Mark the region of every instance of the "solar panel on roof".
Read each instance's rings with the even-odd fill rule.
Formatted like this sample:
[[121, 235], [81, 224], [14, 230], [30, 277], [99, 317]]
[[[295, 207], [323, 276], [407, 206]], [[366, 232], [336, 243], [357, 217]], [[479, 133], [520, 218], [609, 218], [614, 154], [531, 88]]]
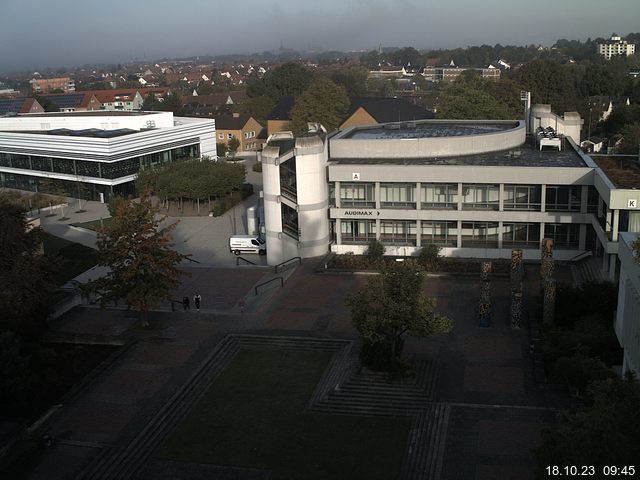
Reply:
[[85, 94], [66, 94], [64, 95], [59, 95], [43, 96], [48, 100], [56, 104], [60, 108], [76, 108], [81, 104]]

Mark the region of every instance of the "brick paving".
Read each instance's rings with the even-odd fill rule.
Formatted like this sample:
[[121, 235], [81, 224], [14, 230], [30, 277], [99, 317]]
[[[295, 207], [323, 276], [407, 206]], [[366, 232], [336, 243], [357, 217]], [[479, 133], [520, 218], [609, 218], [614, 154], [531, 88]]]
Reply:
[[[355, 339], [357, 335], [350, 322], [349, 310], [344, 304], [345, 295], [366, 283], [367, 275], [315, 274], [313, 263], [305, 263], [293, 273], [284, 285], [254, 299], [253, 286], [269, 276], [264, 269], [191, 268], [193, 274], [175, 294], [192, 296], [196, 288], [203, 298], [203, 312], [158, 312], [151, 315], [152, 329], [140, 329], [133, 312], [85, 308], [70, 312], [54, 324], [52, 335], [138, 341], [133, 347], [49, 419], [43, 428], [61, 440], [37, 461], [31, 478], [72, 478], [107, 446], [115, 448], [129, 443], [181, 385], [227, 332], [287, 333]], [[540, 429], [553, 422], [557, 405], [533, 384], [526, 329], [511, 331], [508, 320], [508, 281], [496, 278], [492, 283], [493, 321], [489, 328], [480, 328], [475, 315], [480, 283], [475, 277], [429, 277], [424, 292], [437, 298], [438, 310], [450, 316], [456, 324], [452, 333], [426, 339], [408, 338], [406, 344], [407, 354], [439, 359], [439, 371], [433, 400], [450, 406], [451, 413], [443, 432], [442, 479], [532, 478], [530, 473], [533, 460], [529, 450], [538, 442]], [[252, 299], [244, 313], [239, 313], [238, 302], [241, 297]], [[529, 275], [524, 283], [529, 293], [536, 285], [535, 275]], [[51, 465], [66, 465], [56, 470]]]

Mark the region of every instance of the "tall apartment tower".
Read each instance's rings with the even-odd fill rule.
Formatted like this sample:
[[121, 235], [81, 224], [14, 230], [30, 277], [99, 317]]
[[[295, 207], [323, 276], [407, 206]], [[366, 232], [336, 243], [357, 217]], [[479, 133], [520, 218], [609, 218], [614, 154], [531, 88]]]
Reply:
[[598, 53], [608, 60], [609, 60], [614, 56], [629, 56], [635, 54], [635, 45], [629, 43], [625, 40], [622, 40], [621, 37], [614, 34], [611, 38], [603, 43], [598, 43]]

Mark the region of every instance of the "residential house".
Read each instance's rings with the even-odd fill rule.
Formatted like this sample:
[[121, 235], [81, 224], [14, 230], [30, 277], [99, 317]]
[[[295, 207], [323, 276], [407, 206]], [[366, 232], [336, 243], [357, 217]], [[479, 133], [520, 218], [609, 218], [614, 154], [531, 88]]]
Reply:
[[34, 113], [41, 113], [45, 111], [43, 107], [38, 102], [36, 99], [27, 97], [19, 97], [17, 98], [0, 98], [0, 117], [17, 114]]
[[101, 109], [101, 103], [91, 91], [87, 91], [85, 92], [81, 92], [61, 94], [54, 94], [42, 95], [42, 97], [54, 103], [58, 107], [58, 111], [63, 112], [69, 112], [92, 111]]
[[382, 98], [352, 97], [350, 100], [351, 103], [346, 118], [341, 124], [339, 128], [341, 130], [358, 125], [372, 125], [376, 124], [403, 121], [412, 121], [430, 119], [435, 117], [434, 113], [430, 111], [399, 98]]
[[92, 91], [101, 104], [100, 109], [110, 111], [128, 111], [141, 110], [144, 99], [137, 89], [116, 89], [112, 90], [100, 90]]
[[630, 106], [630, 99], [626, 96], [593, 96], [589, 98], [589, 105], [591, 112], [592, 119], [598, 122], [607, 120], [614, 108], [625, 105], [626, 106]]
[[59, 78], [39, 79], [34, 78], [30, 81], [34, 93], [41, 94], [45, 94], [55, 90], [60, 90], [65, 93], [75, 92], [75, 82], [69, 77], [57, 77]]
[[235, 114], [215, 117], [217, 137], [216, 139], [217, 143], [222, 143], [226, 144], [234, 137], [241, 141], [237, 152], [248, 152], [261, 150], [264, 140], [258, 138], [263, 128], [252, 116]]
[[[411, 121], [435, 118], [433, 112], [412, 104], [400, 98], [366, 97], [351, 97], [350, 106], [345, 117], [339, 126], [340, 130], [356, 125], [371, 125], [375, 124], [402, 121]], [[267, 135], [290, 130], [290, 112], [294, 105], [294, 97], [285, 95], [271, 112], [267, 119]]]

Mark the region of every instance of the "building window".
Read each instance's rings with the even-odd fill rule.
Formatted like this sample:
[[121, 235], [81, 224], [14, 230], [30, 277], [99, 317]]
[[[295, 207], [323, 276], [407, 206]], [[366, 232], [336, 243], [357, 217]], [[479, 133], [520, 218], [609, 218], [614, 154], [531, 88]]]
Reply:
[[422, 184], [421, 189], [421, 208], [434, 209], [457, 209], [458, 184]]
[[380, 228], [380, 241], [386, 244], [416, 246], [416, 221], [398, 221], [381, 221]]
[[224, 140], [224, 133], [220, 133], [219, 135], [218, 133], [218, 139], [220, 140]]
[[537, 223], [503, 223], [503, 247], [534, 248], [538, 248], [540, 244], [540, 225]]
[[499, 188], [497, 185], [481, 184], [476, 185], [472, 184], [465, 184], [463, 187], [463, 209], [499, 210]]
[[370, 183], [341, 183], [340, 190], [340, 199], [341, 207], [375, 208], [375, 191], [374, 184]]
[[68, 174], [74, 175], [75, 173], [74, 161], [69, 159], [53, 158], [53, 172]]
[[299, 239], [300, 232], [299, 231], [298, 216], [298, 212], [294, 209], [285, 204], [282, 204], [282, 224], [283, 232], [289, 236], [297, 240]]
[[329, 182], [328, 185], [328, 197], [329, 207], [334, 207], [336, 206], [335, 195], [335, 183], [333, 182]]
[[227, 139], [229, 140], [233, 138], [233, 134], [232, 133], [228, 133], [227, 135]]
[[503, 205], [505, 210], [531, 210], [540, 211], [541, 207], [541, 186], [531, 185], [504, 185], [504, 194]]
[[421, 243], [423, 246], [430, 243], [441, 246], [457, 247], [457, 234], [458, 230], [456, 221], [445, 221], [433, 222], [421, 221]]
[[489, 248], [497, 248], [498, 244], [498, 222], [462, 222], [462, 247]]
[[32, 156], [31, 159], [32, 165], [32, 169], [34, 170], [50, 172], [52, 168], [52, 161], [50, 157], [40, 157]]
[[581, 191], [582, 187], [578, 185], [568, 185], [566, 186], [547, 186], [546, 191], [546, 202], [545, 207], [547, 211], [580, 211], [581, 207]]
[[367, 243], [376, 239], [376, 222], [372, 220], [341, 220], [340, 224], [341, 238], [341, 242], [344, 244], [351, 244], [349, 243], [358, 244]]
[[554, 224], [546, 223], [544, 230], [544, 237], [553, 239], [555, 248], [562, 249], [577, 249], [579, 246], [579, 224]]
[[416, 208], [415, 195], [415, 185], [413, 184], [391, 183], [393, 184], [380, 184], [380, 200], [382, 208]]

